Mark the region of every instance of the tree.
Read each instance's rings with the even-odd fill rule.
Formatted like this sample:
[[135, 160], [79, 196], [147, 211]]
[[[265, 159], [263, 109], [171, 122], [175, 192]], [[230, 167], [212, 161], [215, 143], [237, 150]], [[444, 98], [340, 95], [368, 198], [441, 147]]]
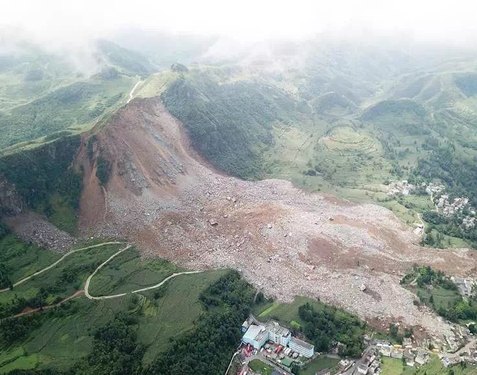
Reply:
[[291, 366], [291, 372], [295, 375], [299, 375], [301, 370], [300, 366], [295, 362], [293, 362]]

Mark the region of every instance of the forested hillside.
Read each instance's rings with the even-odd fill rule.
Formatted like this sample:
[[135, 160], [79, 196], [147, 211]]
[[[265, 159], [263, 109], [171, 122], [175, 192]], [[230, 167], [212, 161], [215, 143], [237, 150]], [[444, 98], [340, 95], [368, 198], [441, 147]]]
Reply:
[[[426, 203], [425, 184], [443, 184], [442, 194], [450, 194], [450, 201], [456, 197], [468, 198], [470, 202], [465, 212], [473, 212], [476, 179], [472, 176], [477, 141], [474, 124], [477, 117], [477, 104], [472, 84], [475, 73], [469, 64], [455, 65], [459, 72], [450, 72], [441, 55], [425, 61], [417, 57], [403, 56], [392, 50], [368, 56], [344, 49], [342, 60], [330, 53], [313, 52], [303, 56], [304, 62], [299, 71], [284, 58], [279, 69], [260, 63], [247, 69], [228, 65], [194, 68], [172, 80], [161, 96], [168, 109], [184, 123], [196, 149], [217, 167], [228, 173], [247, 179], [274, 177], [284, 178], [313, 191], [328, 191], [354, 200], [374, 201], [392, 209], [409, 225], [418, 220], [417, 213], [426, 213], [433, 204], [430, 195]], [[452, 246], [454, 236], [474, 242], [473, 229], [462, 224], [466, 213], [456, 217], [439, 219], [439, 227], [434, 221], [428, 223], [429, 234], [435, 230], [448, 236], [439, 246]], [[393, 185], [403, 180], [411, 181], [414, 187], [410, 196], [392, 193]], [[423, 75], [417, 66], [434, 72]], [[349, 66], [350, 59], [357, 65]]]
[[296, 102], [284, 92], [266, 83], [253, 80], [246, 80], [234, 82], [222, 82], [211, 74], [199, 72], [194, 72], [174, 81], [162, 95], [162, 99], [172, 114], [178, 118], [185, 124], [195, 148], [216, 166], [229, 173], [244, 178], [257, 178], [263, 175], [261, 168], [263, 150], [274, 145], [273, 126], [277, 124], [291, 125], [299, 116]]

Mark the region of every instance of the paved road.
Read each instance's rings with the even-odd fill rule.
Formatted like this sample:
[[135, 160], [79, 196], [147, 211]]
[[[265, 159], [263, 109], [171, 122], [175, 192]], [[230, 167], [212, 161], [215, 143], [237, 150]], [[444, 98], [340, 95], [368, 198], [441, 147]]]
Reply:
[[[51, 269], [60, 263], [69, 256], [78, 252], [87, 250], [108, 245], [123, 244], [124, 242], [113, 241], [111, 242], [107, 242], [89, 246], [82, 248], [73, 250], [69, 252], [64, 255], [59, 259], [50, 265], [36, 272], [29, 276], [28, 276], [13, 284], [13, 287], [20, 285], [34, 277], [43, 273]], [[5, 292], [11, 290], [8, 288], [0, 289], [0, 293]]]
[[85, 295], [88, 299], [93, 300], [101, 300], [117, 298], [125, 296], [128, 294], [134, 294], [158, 288], [165, 284], [169, 280], [181, 275], [201, 273], [203, 271], [187, 271], [176, 273], [174, 273], [155, 285], [138, 289], [128, 292], [102, 296], [92, 296], [89, 292], [90, 282], [97, 272], [109, 262], [117, 256], [131, 247], [131, 245], [128, 245], [111, 256], [105, 261], [97, 267], [93, 273], [87, 278], [84, 289]]

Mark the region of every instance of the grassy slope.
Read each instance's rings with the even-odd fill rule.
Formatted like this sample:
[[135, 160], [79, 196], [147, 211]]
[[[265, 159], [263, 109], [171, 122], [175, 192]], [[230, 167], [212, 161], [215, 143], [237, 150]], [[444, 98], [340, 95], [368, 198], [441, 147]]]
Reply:
[[52, 263], [56, 260], [60, 258], [59, 254], [44, 250], [33, 245], [28, 245], [21, 241], [13, 235], [10, 234], [0, 239], [0, 262], [6, 265], [8, 271], [8, 275], [12, 282], [15, 282], [39, 270]]
[[101, 116], [115, 108], [124, 101], [126, 94], [134, 84], [137, 79], [125, 76], [120, 76], [112, 80], [95, 79], [79, 81], [51, 92], [40, 98], [28, 103], [0, 113], [0, 127], [4, 135], [0, 142], [0, 149], [11, 148], [19, 143], [25, 147], [30, 141], [41, 138], [43, 142], [48, 140], [55, 137], [55, 133], [66, 131], [73, 133], [85, 131], [95, 123]]
[[293, 99], [284, 92], [262, 81], [253, 79], [235, 80], [219, 69], [193, 70], [180, 76], [168, 85], [167, 89], [161, 94], [161, 98], [171, 113], [182, 121], [187, 129], [194, 147], [214, 165], [231, 174], [245, 178], [257, 178], [261, 176], [262, 151], [273, 143], [273, 125], [288, 122], [297, 116]]
[[304, 367], [300, 372], [300, 374], [305, 375], [314, 375], [318, 372], [322, 370], [335, 368], [338, 365], [339, 361], [338, 359], [324, 356], [319, 356], [306, 365]]
[[93, 45], [91, 61], [85, 61], [89, 56], [82, 56], [78, 61], [74, 61], [76, 56], [69, 54], [53, 54], [45, 51], [41, 47], [19, 41], [11, 40], [19, 51], [3, 54], [0, 58], [0, 126], [3, 136], [0, 140], [0, 152], [13, 152], [26, 147], [32, 147], [62, 136], [65, 132], [76, 133], [85, 131], [103, 116], [111, 112], [126, 102], [128, 93], [140, 77], [146, 77], [156, 69], [140, 54], [123, 48], [113, 43], [104, 40], [98, 41]]
[[[253, 73], [238, 68], [224, 67], [208, 67], [192, 71], [170, 82], [163, 77], [159, 85], [165, 103], [172, 113], [182, 120], [200, 151], [219, 168], [243, 178], [285, 178], [308, 190], [329, 192], [359, 202], [374, 202], [386, 206], [405, 222], [411, 225], [419, 220], [417, 214], [431, 208], [428, 197], [406, 197], [398, 199], [387, 196], [385, 183], [409, 178], [417, 168], [419, 161], [431, 158], [433, 147], [449, 144], [456, 146], [454, 153], [456, 160], [470, 161], [477, 156], [475, 124], [477, 117], [477, 93], [473, 85], [474, 75], [454, 71], [474, 69], [470, 64], [436, 66], [432, 74], [424, 76], [418, 71], [399, 77], [399, 68], [391, 75], [382, 67], [374, 66], [376, 71], [370, 72], [365, 69], [346, 70], [343, 61], [330, 68], [318, 58], [319, 62], [308, 62], [299, 74], [291, 72], [263, 74], [258, 81]], [[260, 96], [248, 95], [249, 102], [244, 103], [239, 94], [254, 89], [253, 84], [260, 89]], [[445, 246], [463, 246], [466, 242], [447, 236], [444, 240]], [[276, 104], [287, 113], [269, 117], [267, 111]], [[262, 106], [261, 113], [254, 113], [255, 106]], [[351, 84], [350, 76], [360, 85]]]
[[141, 260], [138, 252], [134, 247], [115, 258], [98, 272], [92, 280], [90, 286], [91, 295], [100, 295], [121, 293], [153, 285], [175, 272], [179, 271], [178, 267], [169, 262], [160, 259], [148, 260]]
[[[114, 314], [121, 311], [139, 311], [138, 339], [147, 347], [144, 362], [149, 363], [158, 353], [167, 349], [170, 343], [170, 339], [192, 329], [202, 310], [198, 297], [201, 292], [227, 271], [210, 271], [202, 274], [182, 276], [172, 280], [163, 287], [158, 295], [153, 290], [140, 295], [101, 301], [89, 301], [84, 296], [74, 300], [56, 312], [43, 313], [42, 325], [32, 331], [26, 339], [10, 347], [0, 347], [0, 373], [22, 368], [52, 367], [66, 368], [81, 357], [89, 353], [91, 346], [91, 333], [114, 317]], [[13, 291], [0, 294], [0, 304], [5, 304], [17, 297], [32, 298], [41, 287], [47, 288], [53, 285], [62, 286], [59, 290], [50, 292], [47, 300], [52, 302], [54, 298], [67, 296], [83, 285], [86, 278], [97, 265], [119, 249], [121, 245], [115, 245], [90, 250], [74, 254], [51, 270], [17, 287]], [[159, 260], [141, 262], [136, 250], [131, 251], [98, 274], [91, 285], [106, 288], [105, 282], [111, 282], [114, 290], [125, 291], [157, 283], [167, 275], [171, 269], [177, 270], [172, 264]], [[58, 255], [45, 250], [25, 245], [8, 234], [0, 243], [3, 248], [2, 259], [13, 270], [11, 276], [14, 281], [31, 273], [57, 259]], [[72, 273], [76, 275], [73, 279], [67, 282], [61, 276]]]
[[455, 375], [473, 375], [477, 374], [477, 367], [469, 365], [465, 368], [459, 365], [449, 368], [445, 368], [437, 356], [433, 356], [427, 364], [418, 368], [405, 366], [404, 366], [401, 359], [383, 358], [382, 361], [382, 375], [436, 375], [449, 374], [451, 369]]

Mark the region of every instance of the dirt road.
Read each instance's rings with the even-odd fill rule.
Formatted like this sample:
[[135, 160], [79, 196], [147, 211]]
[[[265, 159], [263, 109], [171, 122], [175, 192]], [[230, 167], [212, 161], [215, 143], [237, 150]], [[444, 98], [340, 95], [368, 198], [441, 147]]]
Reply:
[[[114, 241], [106, 242], [81, 248], [73, 250], [64, 255], [59, 259], [50, 265], [36, 272], [31, 275], [24, 278], [13, 284], [13, 287], [20, 285], [34, 277], [43, 273], [51, 269], [60, 263], [68, 257], [78, 252], [87, 250], [104, 246], [109, 245], [121, 244], [125, 242]], [[0, 289], [0, 293], [5, 292], [11, 290], [8, 288]]]
[[127, 103], [128, 103], [132, 100], [134, 96], [133, 95], [138, 86], [144, 81], [140, 80], [133, 86], [133, 87], [129, 93], [129, 97]]
[[1, 319], [0, 318], [0, 322], [6, 319], [16, 318], [48, 310], [61, 305], [68, 301], [78, 297], [84, 294], [84, 290], [79, 290], [74, 293], [61, 301], [55, 304], [41, 307], [39, 308], [29, 309], [17, 314]]
[[114, 254], [96, 268], [92, 274], [87, 278], [85, 285], [84, 292], [86, 297], [91, 300], [101, 300], [117, 298], [125, 296], [129, 294], [134, 294], [158, 288], [165, 284], [168, 281], [178, 276], [183, 275], [200, 273], [202, 271], [186, 271], [172, 274], [157, 284], [147, 287], [134, 290], [133, 291], [116, 294], [101, 296], [93, 296], [89, 293], [89, 289], [90, 283], [92, 279], [98, 271], [113, 259], [131, 247], [131, 245], [129, 245]]

